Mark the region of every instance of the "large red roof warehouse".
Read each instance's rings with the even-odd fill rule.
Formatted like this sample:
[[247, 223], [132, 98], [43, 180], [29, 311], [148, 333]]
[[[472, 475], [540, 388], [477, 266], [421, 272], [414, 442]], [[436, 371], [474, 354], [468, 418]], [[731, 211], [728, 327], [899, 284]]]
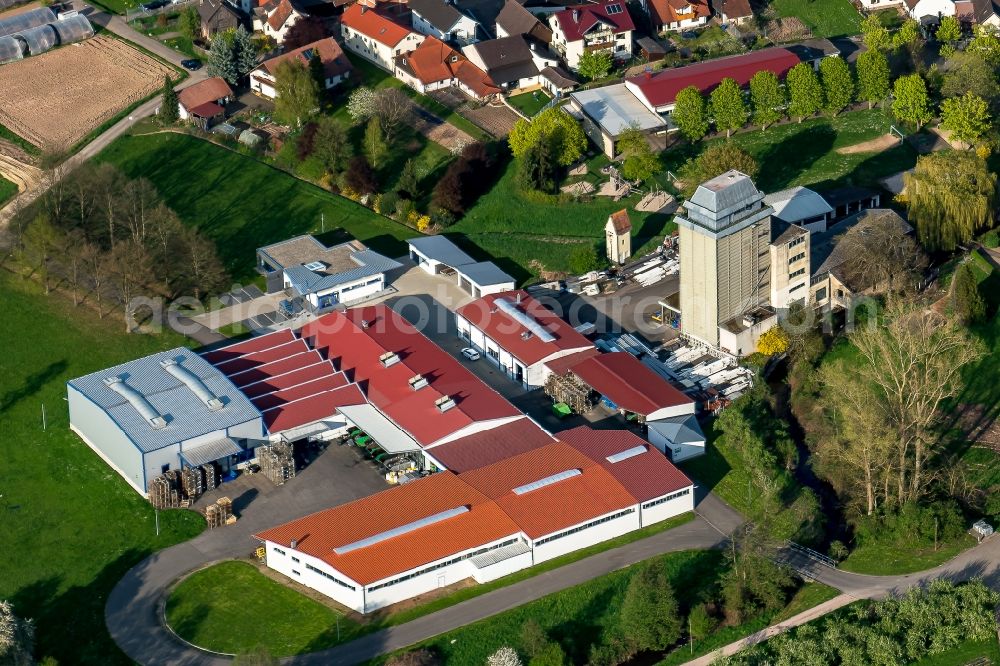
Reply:
[[[559, 316], [523, 290], [517, 290], [484, 296], [459, 308], [456, 313], [481, 330], [503, 348], [524, 364], [531, 365], [559, 352], [592, 347], [590, 341]], [[554, 337], [554, 341], [546, 341], [535, 335], [527, 335], [528, 329], [495, 305], [498, 300], [505, 300], [522, 313], [533, 319]]]
[[552, 443], [556, 440], [528, 418], [524, 417], [498, 427], [475, 433], [428, 450], [429, 454], [451, 471], [461, 472], [489, 465], [515, 455]]
[[628, 352], [613, 352], [590, 356], [571, 366], [569, 370], [585, 381], [591, 387], [623, 409], [642, 415], [649, 415], [663, 408], [689, 404], [693, 401]]

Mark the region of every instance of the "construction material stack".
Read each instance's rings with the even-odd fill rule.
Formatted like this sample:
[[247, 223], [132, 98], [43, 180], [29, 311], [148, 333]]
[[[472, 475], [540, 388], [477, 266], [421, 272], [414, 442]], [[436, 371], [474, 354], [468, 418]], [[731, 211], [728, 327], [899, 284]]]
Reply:
[[229, 524], [233, 524], [236, 520], [232, 513], [232, 502], [230, 498], [226, 497], [221, 497], [214, 503], [206, 506], [205, 513], [206, 520], [208, 528], [215, 528]]
[[172, 470], [152, 479], [149, 484], [148, 493], [151, 504], [157, 509], [161, 509], [176, 508], [180, 506], [182, 498], [182, 490], [178, 471]]
[[593, 389], [571, 372], [562, 375], [552, 374], [546, 382], [544, 392], [556, 402], [568, 405], [575, 413], [582, 414], [588, 411], [596, 402], [591, 398]]
[[184, 469], [181, 473], [181, 483], [185, 497], [191, 504], [199, 498], [204, 491], [203, 480], [203, 473], [200, 467], [189, 468]]
[[216, 466], [212, 462], [201, 466], [203, 477], [204, 492], [208, 492], [215, 489], [218, 486], [219, 482]]
[[258, 449], [257, 455], [258, 459], [263, 474], [276, 485], [282, 485], [288, 480], [295, 476], [295, 468], [292, 445], [286, 442], [280, 442]]

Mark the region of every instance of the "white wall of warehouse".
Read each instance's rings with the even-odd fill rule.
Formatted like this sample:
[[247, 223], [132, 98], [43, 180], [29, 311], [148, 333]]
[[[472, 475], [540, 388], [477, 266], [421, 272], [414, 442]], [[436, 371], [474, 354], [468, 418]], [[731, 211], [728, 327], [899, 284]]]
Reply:
[[[641, 526], [645, 527], [694, 510], [694, 486], [689, 486], [687, 494], [673, 499], [649, 508], [641, 508], [640, 516]], [[656, 500], [654, 499], [643, 503], [643, 505]]]
[[[533, 542], [533, 559], [535, 564], [546, 561], [565, 554], [579, 550], [622, 535], [640, 528], [640, 519], [638, 505], [631, 513], [540, 545], [536, 545], [538, 540], [546, 537], [540, 537]], [[561, 533], [574, 528], [570, 527], [556, 532]], [[598, 517], [581, 524], [589, 523], [602, 517]]]
[[[363, 586], [331, 567], [323, 561], [294, 549], [293, 549], [266, 540], [266, 565], [307, 587], [315, 590], [360, 613], [364, 613], [364, 601]], [[353, 591], [307, 568], [306, 563], [323, 571], [356, 588]], [[292, 558], [297, 558], [300, 562], [295, 562]]]

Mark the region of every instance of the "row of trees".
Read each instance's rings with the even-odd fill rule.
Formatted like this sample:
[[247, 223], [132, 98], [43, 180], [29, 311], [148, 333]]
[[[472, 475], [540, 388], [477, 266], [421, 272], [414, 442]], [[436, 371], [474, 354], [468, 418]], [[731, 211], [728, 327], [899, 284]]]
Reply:
[[163, 202], [154, 186], [146, 179], [130, 179], [113, 166], [106, 164], [95, 166], [88, 163], [76, 171], [71, 177], [55, 180], [37, 205], [22, 212], [13, 220], [12, 229], [16, 237], [15, 256], [26, 277], [39, 279], [47, 292], [63, 286], [69, 292], [75, 305], [92, 301], [101, 317], [106, 314], [105, 305], [110, 299], [122, 306], [128, 318], [135, 314], [129, 309], [137, 296], [160, 296], [170, 299], [183, 295], [192, 295], [198, 298], [225, 285], [227, 276], [213, 244], [196, 230], [183, 224]]
[[911, 588], [904, 596], [875, 602], [865, 601], [820, 623], [810, 623], [717, 662], [726, 666], [747, 666], [763, 664], [833, 664], [883, 666], [917, 662], [928, 656], [939, 655], [968, 641], [996, 640], [994, 610], [1000, 596], [979, 580], [957, 586], [948, 581], [936, 580], [926, 588]]

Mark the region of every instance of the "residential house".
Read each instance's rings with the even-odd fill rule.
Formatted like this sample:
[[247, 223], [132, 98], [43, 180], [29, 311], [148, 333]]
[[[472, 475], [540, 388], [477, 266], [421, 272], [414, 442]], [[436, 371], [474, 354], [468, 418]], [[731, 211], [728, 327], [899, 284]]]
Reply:
[[242, 23], [242, 16], [238, 9], [225, 0], [199, 0], [197, 8], [200, 20], [200, 26], [201, 38], [207, 42], [211, 40], [215, 34], [235, 28]]
[[182, 89], [178, 93], [178, 107], [181, 120], [190, 120], [196, 125], [203, 129], [207, 129], [215, 122], [225, 118], [225, 105], [234, 98], [234, 93], [225, 80], [220, 77], [212, 77]]
[[[644, 5], [653, 27], [658, 32], [664, 32], [677, 31], [700, 27], [706, 24], [712, 13], [707, 0], [644, 0]], [[746, 0], [742, 0], [745, 4]]]
[[988, 25], [1000, 30], [1000, 7], [992, 0], [972, 0], [972, 10], [971, 21], [978, 25]]
[[840, 56], [840, 49], [828, 39], [824, 38], [813, 38], [790, 44], [783, 44], [782, 47], [792, 52], [798, 56], [801, 62], [809, 63], [818, 71], [822, 61], [826, 58]]
[[542, 84], [541, 70], [547, 67], [554, 67], [558, 65], [558, 59], [534, 42], [530, 45], [523, 35], [506, 37], [482, 41], [467, 46], [462, 49], [463, 54], [473, 63], [487, 74], [493, 82], [506, 92], [537, 87]]
[[774, 209], [773, 217], [786, 223], [797, 225], [814, 232], [820, 232], [825, 231], [834, 211], [833, 207], [818, 193], [806, 187], [799, 186], [768, 194], [764, 197], [764, 203]]
[[254, 29], [273, 39], [280, 44], [291, 26], [303, 16], [292, 4], [289, 0], [268, 0], [258, 6], [254, 13]]
[[412, 31], [380, 15], [375, 11], [361, 4], [354, 4], [347, 8], [341, 17], [342, 39], [345, 47], [390, 72], [394, 70], [396, 56], [413, 50], [424, 40], [424, 35]]
[[524, 35], [529, 38], [545, 44], [550, 44], [552, 39], [552, 30], [537, 16], [524, 7], [518, 0], [507, 0], [496, 19], [495, 28], [497, 38], [518, 35]]
[[561, 97], [571, 92], [577, 87], [578, 81], [568, 72], [559, 65], [543, 67], [539, 72], [541, 85], [547, 92], [556, 97]]
[[615, 60], [627, 60], [632, 57], [634, 23], [624, 0], [604, 0], [594, 4], [570, 6], [549, 16], [548, 20], [553, 33], [552, 45], [572, 71], [578, 69], [581, 56], [585, 51], [594, 52], [609, 52]]
[[722, 22], [728, 24], [743, 25], [753, 21], [753, 14], [749, 0], [714, 0], [713, 5], [716, 14]]
[[482, 101], [500, 93], [500, 89], [489, 77], [486, 73], [471, 62], [466, 57], [435, 37], [428, 36], [412, 51], [396, 56], [394, 74], [399, 79], [419, 92], [423, 93], [449, 87], [456, 87], [475, 99]]
[[772, 240], [769, 247], [770, 259], [770, 305], [777, 309], [786, 309], [795, 303], [805, 303], [810, 293], [810, 231], [802, 226], [783, 222], [779, 219], [772, 219]]
[[866, 234], [866, 230], [878, 225], [891, 225], [901, 238], [914, 230], [899, 214], [890, 209], [869, 209], [858, 213], [832, 226], [824, 233], [812, 235], [809, 247], [809, 258], [812, 269], [810, 289], [811, 302], [818, 308], [829, 310], [849, 307], [854, 296], [870, 292], [880, 286], [864, 282], [864, 276], [854, 274], [851, 269], [848, 246], [841, 242], [846, 234]]
[[411, 12], [412, 28], [418, 32], [445, 41], [454, 41], [461, 45], [465, 45], [477, 41], [479, 25], [477, 21], [458, 10], [455, 5], [444, 0], [411, 0], [408, 5]]
[[322, 64], [325, 90], [332, 89], [351, 76], [353, 67], [334, 38], [328, 37], [264, 61], [250, 74], [250, 86], [253, 91], [272, 100], [277, 96], [275, 89], [275, 79], [277, 67], [283, 62], [295, 60], [309, 67], [313, 57], [319, 57]]
[[924, 21], [936, 22], [943, 16], [956, 16], [956, 2], [953, 0], [905, 0], [905, 4], [909, 12], [910, 17], [923, 23]]
[[905, 5], [905, 0], [858, 0], [859, 3], [862, 10], [867, 11], [874, 11], [882, 8], [895, 6], [898, 5]]

